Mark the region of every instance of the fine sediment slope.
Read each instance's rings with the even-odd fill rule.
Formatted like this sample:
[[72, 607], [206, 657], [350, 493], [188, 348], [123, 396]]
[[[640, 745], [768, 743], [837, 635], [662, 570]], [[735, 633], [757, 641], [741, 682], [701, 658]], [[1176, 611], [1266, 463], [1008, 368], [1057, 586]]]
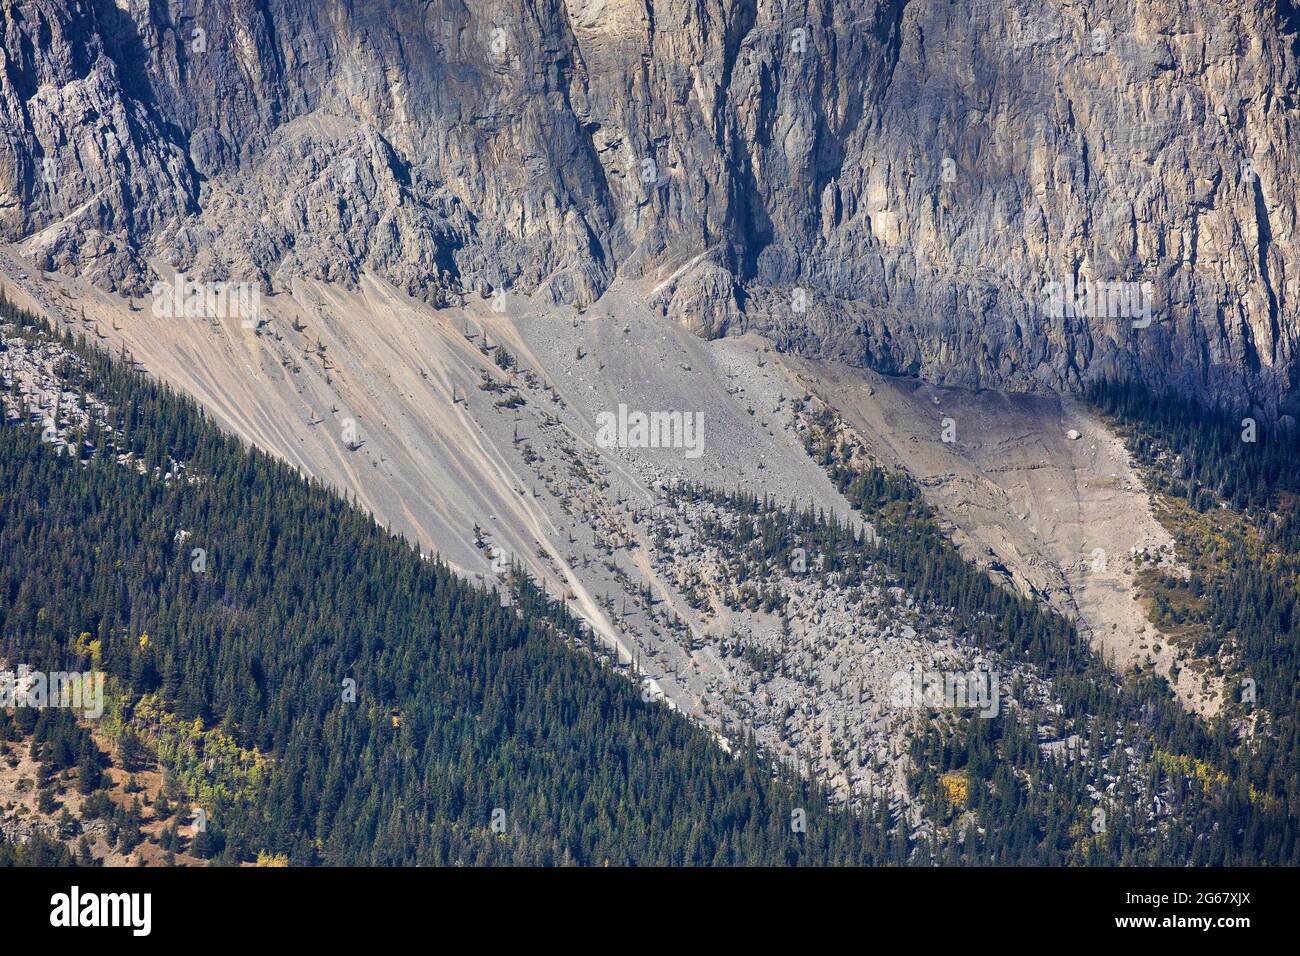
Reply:
[[[731, 672], [722, 655], [692, 646], [697, 638], [729, 642], [735, 616], [714, 606], [706, 614], [690, 606], [676, 570], [685, 553], [649, 530], [667, 506], [666, 492], [681, 480], [813, 506], [861, 528], [861, 521], [803, 449], [792, 408], [812, 393], [840, 412], [880, 460], [915, 475], [968, 554], [1016, 587], [1080, 618], [1085, 630], [1118, 667], [1154, 666], [1167, 673], [1176, 653], [1147, 623], [1133, 588], [1133, 548], [1169, 559], [1169, 543], [1118, 440], [1085, 411], [1055, 398], [943, 390], [784, 355], [754, 335], [705, 342], [643, 307], [642, 290], [619, 285], [589, 309], [555, 308], [516, 298], [476, 300], [462, 308], [435, 309], [372, 277], [353, 290], [309, 281], [264, 301], [260, 328], [242, 328], [238, 320], [158, 318], [147, 299], [125, 302], [78, 280], [38, 275], [27, 262], [0, 257], [13, 293], [198, 398], [224, 426], [350, 495], [377, 517], [464, 573], [490, 583], [503, 578], [514, 561], [571, 601], [627, 662], [681, 706], [701, 716], [715, 708]], [[637, 448], [602, 442], [598, 421], [619, 408], [700, 416], [698, 456], [689, 447]], [[1215, 695], [1183, 669], [1177, 690], [1189, 708], [1212, 710]], [[808, 639], [823, 641], [825, 609], [808, 608]], [[744, 626], [773, 633], [779, 622], [761, 615]], [[953, 420], [953, 442], [943, 441], [945, 417]], [[686, 532], [694, 519], [678, 514], [676, 528]]]
[[[1176, 565], [1173, 539], [1153, 514], [1150, 502], [1123, 442], [1088, 409], [1066, 398], [947, 389], [874, 375], [841, 366], [793, 360], [802, 381], [841, 411], [876, 454], [913, 475], [953, 528], [954, 537], [968, 557], [1079, 620], [1082, 631], [1120, 672], [1135, 666], [1153, 667], [1167, 677], [1182, 654], [1149, 622], [1134, 579], [1137, 557]], [[1222, 691], [1217, 682], [1183, 666], [1172, 681], [1181, 701], [1199, 713], [1214, 713]]]

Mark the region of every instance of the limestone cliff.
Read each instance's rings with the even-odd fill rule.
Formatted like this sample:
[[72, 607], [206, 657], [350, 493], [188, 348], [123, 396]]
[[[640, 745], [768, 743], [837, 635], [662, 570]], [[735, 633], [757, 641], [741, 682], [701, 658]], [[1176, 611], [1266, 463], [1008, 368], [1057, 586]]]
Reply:
[[[45, 268], [84, 273], [106, 286], [137, 293], [151, 282], [149, 260], [169, 262], [198, 277], [244, 279], [282, 288], [301, 275], [347, 283], [369, 269], [434, 302], [505, 286], [559, 302], [591, 302], [618, 277], [638, 282], [668, 314], [705, 335], [760, 329], [785, 346], [954, 385], [1066, 389], [1111, 368], [1242, 404], [1297, 411], [1300, 250], [1296, 240], [1298, 16], [1291, 0], [786, 0], [509, 0], [463, 3], [456, 0], [0, 0], [0, 239], [18, 243]], [[1049, 289], [1078, 289], [1083, 278], [1112, 292], [1054, 308]]]

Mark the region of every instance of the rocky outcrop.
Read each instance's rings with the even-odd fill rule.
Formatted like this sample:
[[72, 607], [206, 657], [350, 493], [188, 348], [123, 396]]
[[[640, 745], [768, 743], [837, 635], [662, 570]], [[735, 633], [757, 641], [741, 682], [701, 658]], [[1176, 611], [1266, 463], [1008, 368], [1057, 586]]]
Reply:
[[708, 336], [756, 328], [787, 347], [954, 385], [1069, 389], [1104, 371], [1133, 374], [1242, 405], [1295, 412], [1300, 255], [1297, 248], [1297, 14], [1290, 0], [1156, 0], [1152, 3], [948, 0], [545, 0], [470, 6], [454, 0], [230, 0], [0, 0], [0, 237], [21, 242], [43, 267], [81, 272], [129, 293], [147, 286], [155, 257], [192, 274], [286, 286], [298, 275], [347, 282], [369, 269], [434, 302], [505, 287], [558, 303], [594, 301], [617, 277], [640, 283], [667, 314]]

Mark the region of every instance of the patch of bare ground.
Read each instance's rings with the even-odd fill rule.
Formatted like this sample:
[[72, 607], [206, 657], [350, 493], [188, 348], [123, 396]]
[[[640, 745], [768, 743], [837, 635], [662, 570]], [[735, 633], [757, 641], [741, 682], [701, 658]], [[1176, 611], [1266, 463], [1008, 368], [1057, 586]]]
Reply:
[[965, 391], [888, 378], [853, 368], [788, 358], [803, 383], [842, 414], [880, 461], [911, 473], [948, 524], [963, 553], [1022, 592], [1038, 596], [1077, 620], [1081, 631], [1118, 671], [1149, 667], [1166, 676], [1186, 708], [1207, 716], [1218, 711], [1222, 690], [1174, 639], [1156, 628], [1142, 600], [1137, 571], [1155, 565], [1176, 570], [1178, 563], [1172, 536], [1157, 518], [1149, 495], [1121, 438], [1087, 408], [1068, 398]]
[[[53, 805], [42, 810], [39, 797], [40, 764], [30, 756], [30, 738], [0, 742], [0, 827], [10, 841], [25, 842], [36, 829], [64, 843], [76, 859], [85, 839], [92, 859], [103, 866], [207, 866], [207, 861], [186, 852], [196, 832], [191, 808], [165, 796], [164, 774], [155, 766], [143, 766], [133, 770], [125, 770], [106, 737], [97, 732], [92, 734], [105, 763], [100, 787], [90, 795], [79, 792], [77, 768], [69, 768], [54, 774]], [[101, 796], [114, 808], [135, 809], [139, 815], [139, 840], [129, 837], [124, 841], [111, 821], [112, 811], [103, 809]], [[177, 843], [171, 852], [164, 848], [170, 827], [177, 826]]]

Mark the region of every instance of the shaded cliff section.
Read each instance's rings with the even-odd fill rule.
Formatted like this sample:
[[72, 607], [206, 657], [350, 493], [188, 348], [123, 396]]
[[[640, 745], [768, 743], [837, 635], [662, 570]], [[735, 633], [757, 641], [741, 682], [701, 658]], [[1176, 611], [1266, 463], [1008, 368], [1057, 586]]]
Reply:
[[[47, 268], [82, 274], [107, 287], [137, 292], [153, 281], [150, 261], [170, 263], [192, 277], [261, 281], [268, 290], [289, 287], [297, 276], [351, 284], [368, 269], [421, 298], [445, 305], [502, 288], [559, 303], [590, 304], [618, 278], [637, 283], [663, 312], [705, 336], [760, 330], [788, 349], [954, 386], [1073, 390], [1094, 374], [1124, 373], [1249, 408], [1295, 413], [1297, 399], [1297, 14], [1290, 0], [1068, 4], [1051, 0], [770, 0], [512, 0], [467, 4], [450, 0], [0, 0], [0, 235]], [[1124, 284], [1122, 297], [1081, 309], [1047, 307], [1048, 289], [1080, 280]], [[1123, 304], [1149, 304], [1150, 322]]]

